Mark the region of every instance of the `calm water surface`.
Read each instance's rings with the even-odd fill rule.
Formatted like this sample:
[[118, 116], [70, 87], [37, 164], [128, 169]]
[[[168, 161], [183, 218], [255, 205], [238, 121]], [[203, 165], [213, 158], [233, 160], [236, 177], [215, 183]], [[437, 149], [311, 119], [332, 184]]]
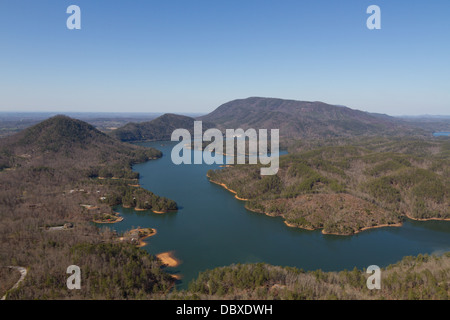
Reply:
[[147, 240], [148, 244], [142, 249], [154, 254], [173, 250], [176, 257], [183, 262], [177, 267], [166, 269], [170, 273], [183, 275], [178, 287], [183, 288], [202, 271], [235, 263], [248, 263], [263, 262], [275, 265], [292, 266], [308, 270], [321, 269], [325, 271], [336, 271], [346, 269], [365, 268], [373, 264], [382, 267], [398, 261], [404, 256], [428, 253], [440, 253], [450, 250], [450, 222], [442, 221], [417, 222], [407, 219], [402, 227], [392, 227], [370, 230], [351, 236], [322, 235], [320, 231], [310, 231], [286, 227], [281, 218], [273, 218], [244, 209], [245, 202], [235, 199], [233, 194], [221, 187], [208, 181], [206, 174], [209, 169], [217, 169], [220, 165], [172, 165], [170, 154], [175, 142], [153, 142], [140, 145], [155, 147], [163, 152], [163, 158], [134, 166], [134, 170], [140, 173], [140, 182], [143, 187], [161, 196], [165, 196], [176, 201], [180, 208], [179, 212], [173, 212], [160, 215], [148, 211], [139, 212], [118, 206], [117, 210], [124, 217], [124, 221], [113, 225], [114, 229], [120, 232], [139, 226], [157, 228], [157, 234]]
[[442, 136], [450, 136], [450, 132], [436, 132], [432, 134], [437, 137]]

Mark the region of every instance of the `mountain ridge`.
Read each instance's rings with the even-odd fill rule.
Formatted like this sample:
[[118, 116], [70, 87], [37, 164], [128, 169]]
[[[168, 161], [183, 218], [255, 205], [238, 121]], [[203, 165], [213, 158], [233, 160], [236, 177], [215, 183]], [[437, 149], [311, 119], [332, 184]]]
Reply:
[[179, 128], [188, 129], [192, 134], [194, 120], [202, 120], [204, 130], [211, 128], [217, 128], [223, 131], [227, 129], [280, 129], [280, 139], [314, 139], [362, 136], [415, 135], [427, 135], [426, 130], [410, 124], [406, 121], [385, 114], [371, 113], [339, 105], [334, 105], [318, 101], [301, 101], [276, 98], [253, 97], [238, 99], [224, 103], [208, 114], [193, 118], [175, 114], [165, 114], [148, 122], [136, 123], [130, 123], [111, 132], [111, 136], [125, 142], [161, 140], [170, 140], [172, 131]]
[[212, 112], [197, 119], [212, 122], [222, 129], [242, 127], [244, 129], [253, 128], [280, 129], [280, 136], [291, 138], [315, 138], [358, 135], [364, 135], [385, 134], [404, 131], [409, 133], [413, 130], [401, 120], [382, 114], [374, 114], [342, 106], [333, 105], [318, 101], [313, 102], [281, 99], [276, 98], [251, 97], [244, 99], [236, 99], [221, 105]]
[[[191, 117], [172, 113], [166, 113], [159, 117], [150, 121], [138, 123], [129, 123], [111, 132], [111, 136], [125, 142], [142, 141], [170, 140], [172, 133], [175, 129], [186, 129], [193, 135], [194, 122], [196, 119]], [[206, 122], [202, 125], [204, 130], [214, 126], [211, 124]]]

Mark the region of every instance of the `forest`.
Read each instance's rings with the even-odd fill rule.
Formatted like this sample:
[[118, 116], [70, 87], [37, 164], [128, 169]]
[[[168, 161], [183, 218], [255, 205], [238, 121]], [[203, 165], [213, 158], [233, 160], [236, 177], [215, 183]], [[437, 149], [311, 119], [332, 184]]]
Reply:
[[450, 142], [446, 139], [437, 139], [399, 138], [395, 139], [381, 138], [367, 138], [358, 140], [354, 139], [333, 144], [331, 140], [302, 143], [296, 142], [290, 145], [289, 154], [280, 157], [280, 169], [276, 175], [263, 177], [259, 173], [260, 165], [236, 165], [207, 172], [210, 181], [225, 185], [232, 190], [236, 191], [239, 198], [247, 199], [246, 206], [249, 210], [264, 213], [271, 216], [282, 216], [288, 225], [309, 229], [323, 229], [323, 233], [330, 233], [347, 235], [359, 232], [367, 228], [385, 225], [399, 225], [404, 217], [420, 220], [425, 219], [450, 219], [450, 209], [448, 198], [450, 192], [448, 159], [450, 150]]
[[[6, 266], [23, 266], [29, 271], [19, 289], [8, 292], [8, 299], [134, 299], [166, 293], [175, 281], [161, 269], [161, 261], [130, 244], [116, 241], [117, 236], [110, 231], [97, 228], [92, 222], [95, 218], [114, 214], [112, 205], [125, 204], [137, 207], [161, 211], [176, 210], [177, 205], [173, 200], [160, 197], [136, 185], [138, 176], [132, 169], [133, 164], [159, 158], [161, 151], [123, 143], [106, 135], [84, 122], [63, 116], [57, 116], [0, 140], [0, 156], [2, 167], [0, 174], [0, 235], [1, 239], [0, 254], [0, 282], [3, 295], [17, 279], [18, 275]], [[68, 290], [66, 286], [66, 267], [77, 263], [83, 270], [83, 281], [86, 290]], [[69, 228], [49, 228], [68, 224]]]
[[321, 270], [307, 271], [291, 267], [274, 266], [262, 263], [254, 264], [238, 264], [206, 271], [201, 273], [196, 280], [191, 283], [188, 291], [177, 292], [172, 294], [172, 298], [188, 299], [261, 300], [405, 300], [449, 300], [450, 286], [448, 281], [450, 269], [450, 252], [440, 256], [419, 255], [414, 257], [405, 257], [399, 262], [381, 269], [381, 290], [368, 290], [366, 283], [369, 276], [365, 271], [356, 268], [337, 272], [325, 272]]
[[[130, 243], [116, 241], [118, 236], [107, 229], [99, 229], [91, 221], [114, 215], [113, 206], [120, 205], [162, 212], [178, 209], [176, 202], [141, 188], [138, 183], [139, 175], [132, 170], [132, 165], [160, 157], [162, 152], [121, 142], [80, 121], [62, 116], [57, 116], [0, 140], [0, 262], [0, 296], [7, 295], [7, 299], [449, 299], [449, 255], [406, 257], [401, 261], [383, 269], [383, 291], [370, 291], [365, 287], [366, 276], [364, 270], [353, 269], [339, 272], [305, 271], [293, 268], [261, 264], [233, 265], [202, 272], [186, 291], [176, 291], [174, 278], [165, 272], [160, 260]], [[246, 205], [250, 210], [282, 216], [290, 226], [310, 229], [321, 228], [326, 232], [349, 235], [377, 225], [396, 225], [406, 216], [417, 219], [449, 218], [448, 194], [450, 142], [446, 139], [396, 138], [365, 137], [357, 139], [296, 140], [284, 141], [290, 154], [280, 157], [280, 171], [275, 176], [261, 177], [258, 165], [236, 165], [207, 173], [211, 181], [225, 184], [242, 198], [248, 199]], [[66, 268], [73, 263], [81, 267], [83, 290], [69, 290], [66, 286]], [[23, 266], [29, 272], [17, 290], [8, 290], [19, 278], [18, 272], [6, 266]], [[64, 225], [69, 228], [53, 228]]]

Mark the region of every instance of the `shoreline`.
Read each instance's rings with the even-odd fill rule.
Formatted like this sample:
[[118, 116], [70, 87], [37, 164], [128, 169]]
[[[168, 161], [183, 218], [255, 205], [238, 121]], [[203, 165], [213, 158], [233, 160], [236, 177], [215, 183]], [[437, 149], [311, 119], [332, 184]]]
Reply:
[[431, 221], [450, 221], [450, 218], [424, 218], [426, 219], [415, 218], [409, 215], [410, 214], [405, 214], [406, 217], [411, 220], [416, 221], [422, 222]]
[[[288, 223], [287, 220], [285, 220], [283, 221], [285, 225], [289, 227], [294, 228], [302, 229], [310, 231], [315, 231], [321, 228], [316, 228], [304, 227], [300, 227], [296, 225]], [[266, 215], [268, 215], [267, 213]]]
[[93, 220], [92, 222], [100, 224], [112, 224], [120, 222], [124, 220], [125, 219], [118, 214], [120, 213], [115, 213], [117, 218], [117, 219], [113, 221], [109, 221]]
[[145, 246], [148, 244], [144, 240], [157, 234], [157, 229], [153, 228], [146, 228], [144, 229], [148, 229], [152, 231], [151, 233], [145, 236], [139, 238], [139, 244], [136, 246], [140, 248]]
[[238, 200], [245, 201], [249, 201], [249, 199], [243, 198], [242, 198], [238, 196], [236, 191], [229, 188], [226, 184], [217, 182], [217, 181], [212, 180], [208, 175], [206, 176], [210, 179], [208, 180], [213, 183], [221, 186], [230, 192], [234, 194], [235, 194], [235, 198]]
[[[314, 231], [322, 229], [321, 233], [324, 235], [352, 236], [367, 230], [386, 227], [399, 227], [404, 226], [402, 222], [391, 224], [385, 224], [361, 228], [361, 229], [357, 230], [350, 234], [335, 233], [331, 232], [326, 232], [323, 228], [303, 227], [295, 225], [288, 223], [285, 219], [283, 215], [281, 215], [284, 224], [289, 227], [301, 229], [309, 231]], [[234, 194], [236, 199], [244, 201], [248, 201], [250, 200], [238, 197], [236, 191], [229, 188], [226, 184], [217, 182], [213, 180], [207, 175], [209, 181], [215, 184], [219, 185], [223, 187], [227, 190]], [[271, 217], [275, 217], [267, 213], [254, 210], [247, 208], [246, 209], [253, 212], [265, 214], [265, 215]], [[445, 219], [431, 218], [427, 220], [441, 220], [450, 221], [450, 219]], [[419, 221], [428, 221], [426, 220], [417, 220]], [[406, 215], [408, 218], [410, 217]], [[411, 219], [416, 220], [418, 219]]]
[[325, 231], [324, 228], [313, 228], [303, 227], [288, 223], [285, 219], [284, 224], [289, 227], [302, 229], [306, 230], [311, 231], [321, 230], [321, 233], [325, 235], [349, 236], [357, 234], [367, 230], [380, 228], [389, 227], [399, 227], [404, 226], [402, 222], [390, 224], [385, 224], [367, 227], [364, 227], [358, 230], [357, 230], [350, 234], [345, 234]]
[[169, 212], [167, 211], [158, 211], [150, 209], [146, 209], [138, 208], [134, 207], [135, 212], [136, 211], [141, 211], [139, 212], [146, 211], [152, 211], [154, 213], [159, 214], [163, 214]]
[[321, 233], [325, 235], [329, 235], [348, 236], [355, 235], [359, 233], [367, 230], [380, 228], [389, 227], [399, 227], [403, 226], [403, 223], [401, 222], [393, 224], [385, 224], [367, 227], [364, 227], [358, 230], [351, 234], [341, 234], [337, 233], [327, 232], [322, 229]]
[[[157, 234], [157, 229], [153, 228], [137, 228], [128, 231], [122, 236], [117, 238], [120, 241], [127, 241], [131, 240], [129, 238], [131, 233], [136, 232], [138, 233], [138, 244], [135, 246], [139, 248], [146, 246], [148, 244], [144, 240]], [[141, 231], [144, 230], [151, 232], [144, 236], [140, 236], [140, 231]]]
[[[303, 229], [303, 230], [314, 231], [322, 229], [321, 233], [325, 235], [329, 235], [348, 236], [355, 235], [362, 232], [367, 230], [388, 227], [399, 227], [403, 226], [403, 222], [401, 222], [390, 224], [385, 224], [361, 228], [361, 229], [357, 230], [350, 234], [343, 234], [339, 233], [327, 232], [322, 228], [314, 228], [302, 227], [288, 223], [285, 219], [283, 215], [280, 216], [284, 219], [284, 224], [289, 227]], [[236, 199], [244, 201], [248, 201], [250, 200], [238, 197], [236, 191], [229, 188], [226, 184], [222, 183], [212, 180], [207, 173], [208, 180], [213, 183], [221, 186], [227, 190], [234, 194]], [[430, 218], [424, 219], [414, 218], [407, 214], [404, 215], [411, 220], [422, 222], [431, 221], [450, 221], [450, 218]], [[267, 216], [272, 217], [274, 216], [264, 212], [258, 211], [247, 208], [247, 210], [258, 213], [264, 214]]]
[[173, 251], [167, 251], [169, 252], [164, 252], [157, 254], [156, 253], [156, 257], [162, 261], [162, 264], [168, 267], [175, 267], [181, 264], [181, 261], [175, 257]]

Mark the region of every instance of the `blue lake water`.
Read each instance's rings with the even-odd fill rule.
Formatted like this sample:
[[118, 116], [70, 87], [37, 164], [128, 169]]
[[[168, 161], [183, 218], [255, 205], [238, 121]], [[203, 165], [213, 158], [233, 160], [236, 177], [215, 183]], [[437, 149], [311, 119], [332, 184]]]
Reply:
[[436, 132], [432, 134], [434, 135], [433, 136], [437, 137], [442, 136], [450, 136], [450, 132]]
[[281, 218], [274, 218], [246, 210], [244, 206], [245, 202], [235, 199], [233, 194], [221, 187], [208, 181], [206, 174], [209, 169], [217, 169], [220, 165], [173, 165], [170, 155], [174, 142], [153, 142], [140, 145], [155, 147], [163, 152], [163, 158], [134, 166], [134, 170], [140, 173], [140, 182], [143, 187], [161, 196], [165, 196], [176, 201], [180, 208], [177, 212], [158, 214], [148, 211], [138, 212], [134, 210], [120, 207], [116, 208], [125, 219], [121, 222], [113, 225], [114, 230], [122, 232], [139, 226], [157, 228], [157, 234], [147, 240], [148, 244], [141, 249], [153, 254], [170, 251], [182, 262], [178, 267], [167, 268], [168, 272], [181, 275], [182, 279], [178, 284], [178, 288], [186, 288], [189, 282], [198, 276], [199, 272], [221, 266], [226, 266], [235, 263], [248, 263], [263, 262], [275, 265], [292, 266], [306, 270], [321, 269], [325, 271], [337, 271], [345, 269], [364, 268], [374, 264], [382, 267], [400, 260], [405, 256], [410, 255], [440, 253], [450, 250], [450, 222], [446, 221], [417, 222], [407, 219], [402, 227], [389, 227], [369, 230], [352, 236], [323, 235], [320, 231], [310, 231], [287, 227]]

